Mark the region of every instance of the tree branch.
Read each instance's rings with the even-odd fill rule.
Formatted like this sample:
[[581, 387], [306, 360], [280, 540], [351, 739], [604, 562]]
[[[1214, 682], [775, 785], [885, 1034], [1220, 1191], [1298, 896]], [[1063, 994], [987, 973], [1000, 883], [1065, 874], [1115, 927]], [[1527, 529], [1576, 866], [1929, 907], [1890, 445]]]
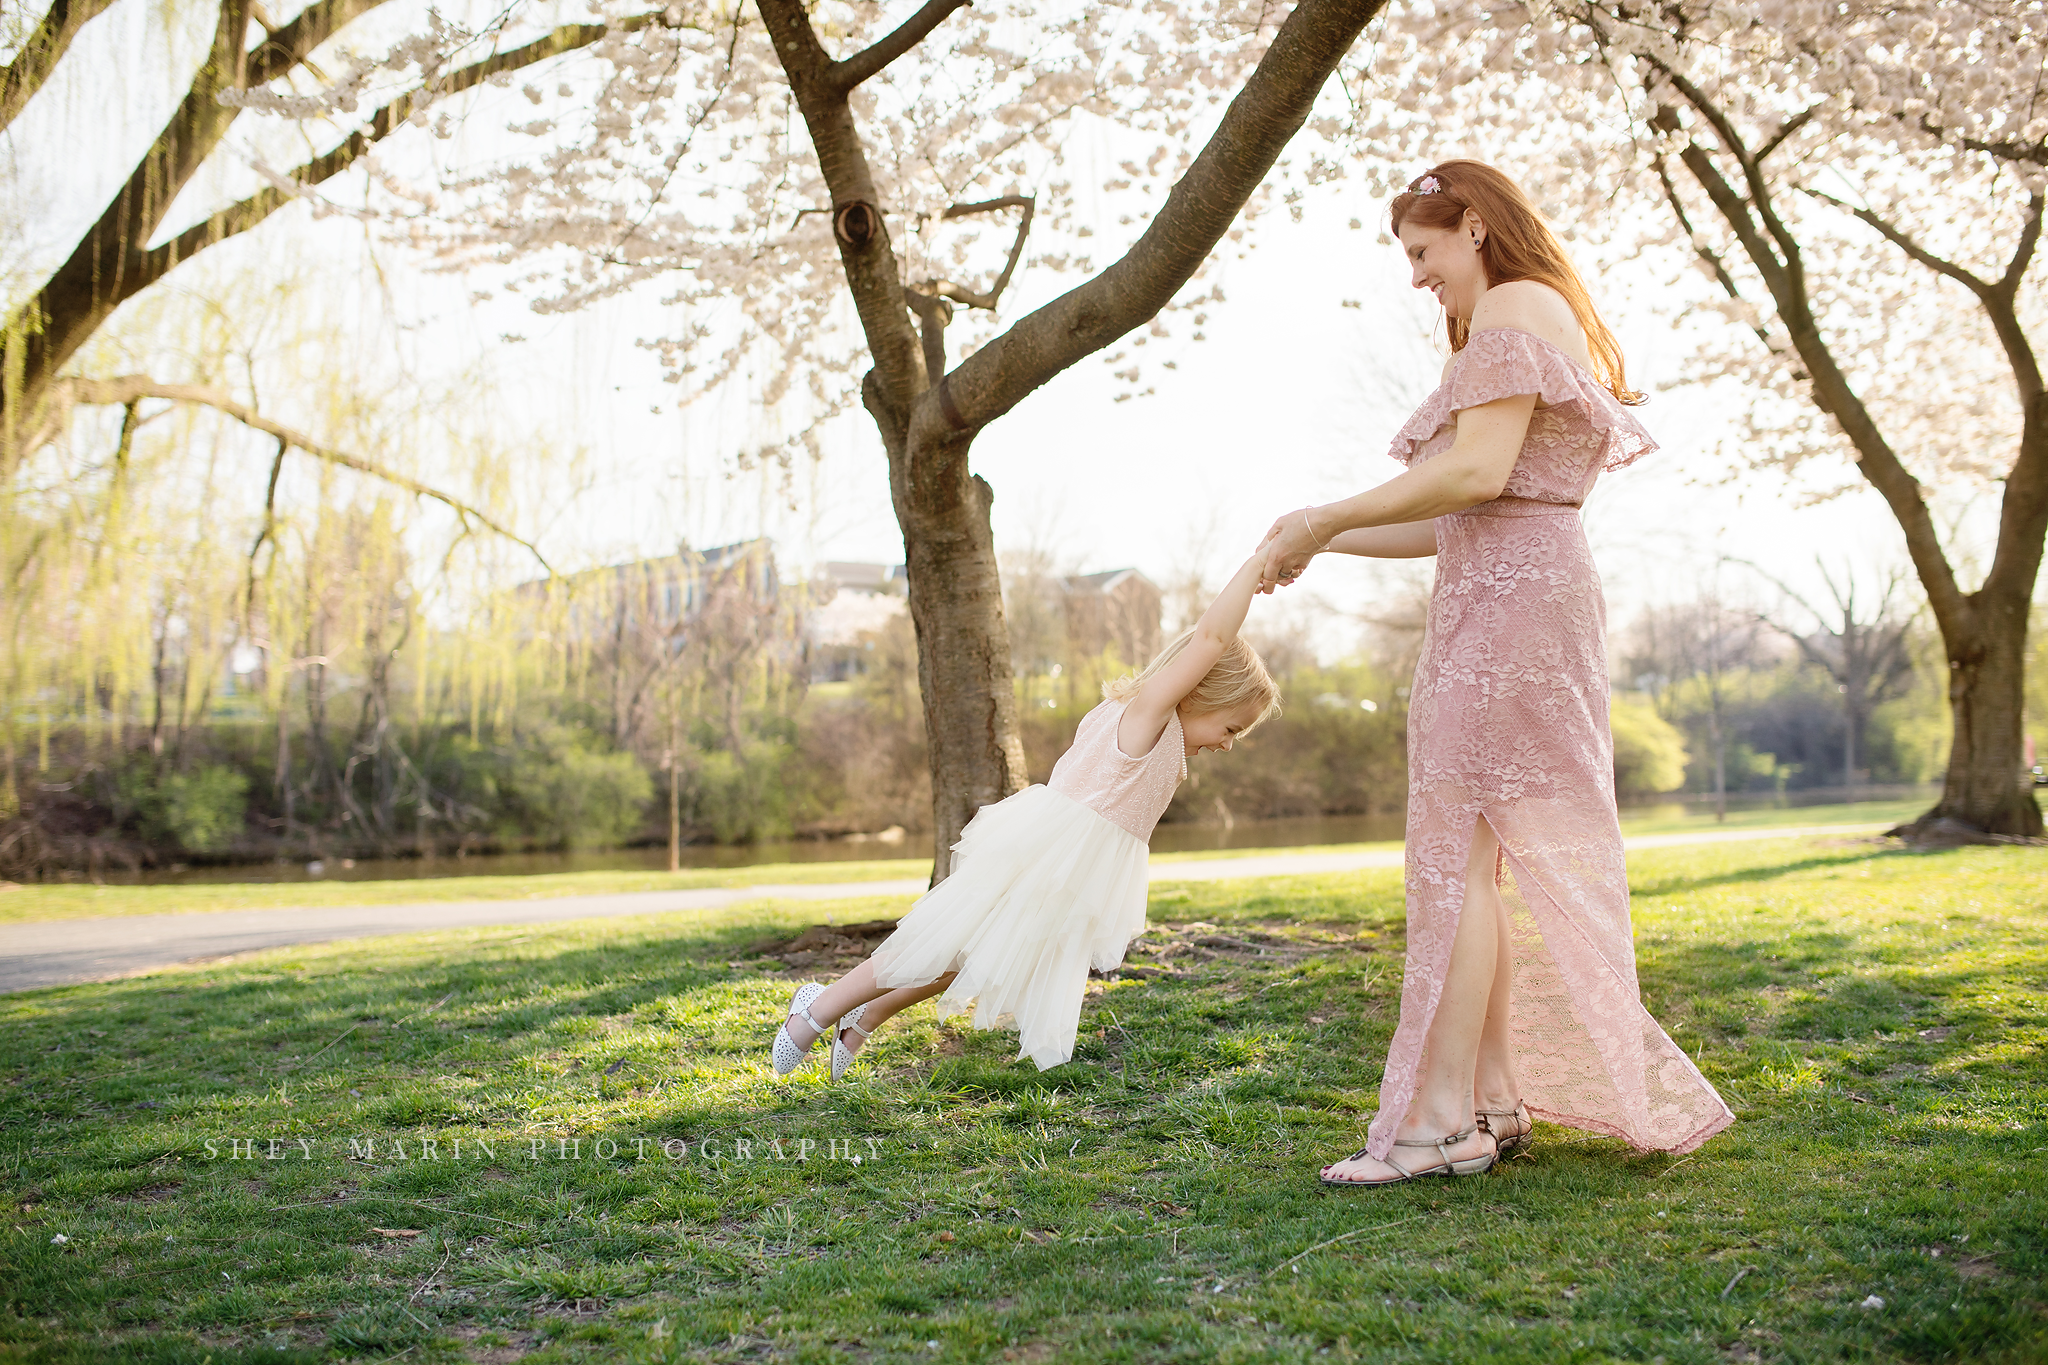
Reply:
[[2030, 265], [2041, 236], [2044, 208], [2048, 208], [2048, 200], [2038, 191], [2030, 196], [2030, 215], [2022, 226], [2021, 235], [2009, 264], [1997, 285], [2000, 293], [2009, 299], [2015, 297], [2026, 272]]
[[0, 70], [0, 129], [6, 128], [47, 80], [81, 28], [108, 7], [114, 0], [54, 0], [35, 29], [6, 67]]
[[[1721, 175], [1700, 145], [1689, 142], [1679, 157], [1713, 203], [1764, 279], [1796, 353], [1805, 365], [1816, 404], [1836, 419], [1855, 451], [1860, 471], [1887, 501], [1906, 538], [1908, 550], [1944, 632], [1958, 639], [1975, 633], [1975, 608], [1961, 589], [1943, 550], [1920, 484], [1904, 466], [1822, 339], [1801, 272], [1781, 263], [1749, 213], [1747, 202]], [[1667, 107], [1658, 116], [1677, 124]]]
[[[1655, 163], [1656, 172], [1668, 203], [1699, 258], [1708, 265], [1716, 280], [1731, 299], [1739, 303], [1745, 303], [1738, 284], [1727, 270], [1719, 255], [1701, 241], [1685, 209], [1664, 157], [1658, 156]], [[1751, 323], [1751, 329], [1765, 347], [1774, 354], [1780, 354], [1780, 349], [1762, 325]]]
[[1035, 197], [1006, 196], [973, 204], [951, 206], [940, 216], [943, 221], [1014, 207], [1023, 209], [1016, 236], [1005, 265], [991, 288], [984, 294], [944, 280], [930, 280], [919, 292], [945, 298], [972, 308], [994, 310], [1019, 261], [1031, 226], [1035, 209]]
[[1749, 202], [1766, 231], [1777, 245], [1777, 253], [1785, 270], [1797, 281], [1800, 291], [1804, 293], [1803, 270], [1797, 240], [1772, 207], [1770, 189], [1763, 175], [1760, 158], [1749, 153], [1731, 119], [1700, 88], [1679, 72], [1655, 57], [1644, 56], [1672, 88], [1678, 91], [1692, 108], [1713, 127], [1723, 146], [1738, 163], [1749, 191]]
[[[31, 414], [61, 367], [118, 306], [206, 247], [251, 229], [296, 196], [274, 186], [224, 209], [154, 250], [144, 250], [180, 190], [219, 141], [238, 110], [219, 105], [217, 94], [263, 71], [281, 75], [288, 55], [298, 61], [338, 26], [385, 0], [329, 0], [306, 11], [257, 50], [238, 80], [200, 73], [185, 101], [110, 207], [29, 304], [8, 321], [23, 351], [21, 378], [0, 400], [0, 427], [19, 428], [15, 405]], [[387, 104], [339, 146], [300, 169], [303, 183], [319, 183], [347, 168], [374, 144], [438, 98], [473, 88], [493, 75], [515, 70], [594, 43], [609, 30], [603, 24], [567, 25], [532, 43], [480, 60]], [[625, 32], [667, 20], [658, 12], [621, 21], [615, 28]], [[236, 27], [232, 55], [239, 64], [242, 25]]]
[[1787, 120], [1756, 152], [1755, 159], [1760, 165], [1782, 144], [1810, 121], [1820, 106], [1810, 106]]
[[[324, 445], [309, 436], [267, 418], [220, 389], [205, 386], [164, 384], [142, 374], [99, 380], [74, 377], [58, 381], [51, 406], [62, 410], [74, 405], [129, 405], [145, 397], [209, 407], [280, 441], [280, 459], [285, 448], [295, 448], [323, 462], [356, 471], [410, 493], [444, 503], [466, 524], [471, 521], [526, 549], [551, 575], [553, 571], [539, 550], [472, 504], [388, 469], [372, 461]], [[260, 537], [251, 554], [263, 543]]]
[[1367, 23], [1382, 9], [1385, 0], [1301, 0], [1225, 113], [1218, 128], [1133, 248], [1103, 272], [1029, 315], [963, 362], [946, 380], [947, 404], [929, 392], [917, 403], [913, 441], [944, 439], [950, 431], [978, 429], [999, 417], [1055, 375], [1156, 315], [1202, 264], [1305, 120], [1326, 80]]
[[[1997, 283], [1985, 280], [1961, 266], [1934, 255], [1873, 211], [1860, 208], [1808, 187], [1804, 192], [1863, 221], [1913, 260], [1937, 274], [1960, 282], [1978, 298], [1991, 322], [2012, 367], [2023, 407], [2032, 405], [2044, 392], [2044, 383], [2038, 360], [2014, 307], [2017, 279], [2011, 267]], [[2033, 197], [2034, 214], [2024, 227], [2012, 262], [2022, 275], [2039, 234], [2040, 195]]]
[[[406, 126], [413, 115], [445, 97], [477, 87], [496, 74], [512, 71], [591, 45], [606, 34], [606, 25], [580, 24], [561, 27], [544, 38], [454, 71], [431, 86], [410, 92], [376, 110], [363, 128], [357, 130], [338, 146], [297, 169], [291, 177], [300, 186], [318, 185], [348, 169], [378, 142]], [[300, 196], [274, 185], [220, 211], [165, 244], [141, 253], [136, 276], [146, 285], [205, 248], [250, 229]]]
[[937, 376], [926, 374], [922, 345], [909, 321], [898, 262], [889, 237], [871, 167], [844, 88], [834, 79], [834, 64], [817, 37], [803, 0], [756, 0], [806, 127], [833, 205], [833, 226], [843, 271], [874, 365], [874, 385], [864, 385], [864, 402], [880, 399], [893, 413], [886, 425], [896, 428], [906, 427], [911, 406]]
[[837, 92], [843, 96], [905, 54], [954, 12], [971, 4], [973, 0], [929, 0], [920, 10], [895, 30], [868, 48], [844, 60], [833, 62], [827, 70], [826, 78]]
[[1959, 265], [1939, 257], [1922, 247], [1902, 231], [1869, 209], [1857, 207], [1817, 189], [1801, 187], [1802, 193], [1849, 213], [1869, 225], [1913, 260], [1934, 272], [1959, 282], [1982, 300], [1996, 287]]
[[389, 1], [385, 0], [316, 0], [283, 27], [267, 33], [265, 40], [248, 54], [244, 85], [260, 85], [288, 74], [293, 68], [304, 63], [313, 50], [356, 19]]

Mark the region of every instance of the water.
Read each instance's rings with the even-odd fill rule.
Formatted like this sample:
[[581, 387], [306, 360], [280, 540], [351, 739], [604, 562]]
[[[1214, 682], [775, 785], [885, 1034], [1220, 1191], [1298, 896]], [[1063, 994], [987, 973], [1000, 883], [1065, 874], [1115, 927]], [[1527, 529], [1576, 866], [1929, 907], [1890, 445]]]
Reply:
[[[325, 859], [317, 874], [300, 862], [153, 870], [128, 875], [108, 874], [103, 879], [112, 884], [300, 883], [320, 880], [363, 881], [609, 871], [663, 871], [668, 867], [665, 847], [579, 853], [511, 853], [423, 859]], [[1232, 824], [1167, 824], [1157, 827], [1150, 847], [1158, 853], [1317, 846], [1401, 840], [1405, 816], [1394, 813], [1368, 816], [1328, 816], [1236, 821]], [[898, 841], [877, 837], [769, 842], [750, 845], [690, 845], [681, 850], [684, 868], [721, 869], [773, 864], [930, 858], [931, 848], [925, 837], [913, 835]], [[1845, 796], [1840, 790], [1818, 789], [1808, 792], [1729, 795], [1730, 811], [1840, 804]], [[1712, 814], [1712, 797], [1658, 797], [1626, 807], [1624, 817], [1665, 819]], [[1862, 800], [1917, 796], [1933, 791], [1929, 788], [1867, 788], [1857, 794]]]

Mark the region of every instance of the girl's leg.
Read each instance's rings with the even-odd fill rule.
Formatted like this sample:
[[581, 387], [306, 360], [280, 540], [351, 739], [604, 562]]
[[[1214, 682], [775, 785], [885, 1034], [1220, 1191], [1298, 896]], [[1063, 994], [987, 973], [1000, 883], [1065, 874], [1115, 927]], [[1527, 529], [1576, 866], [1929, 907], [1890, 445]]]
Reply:
[[[1489, 826], [1480, 818], [1475, 825], [1467, 871], [1465, 897], [1442, 990], [1421, 1058], [1417, 1090], [1397, 1135], [1398, 1139], [1431, 1141], [1474, 1128], [1475, 1072], [1502, 951], [1499, 899], [1494, 880], [1498, 843]], [[1399, 1176], [1399, 1170], [1369, 1156], [1325, 1167], [1325, 1174], [1338, 1179], [1385, 1180]], [[1450, 1159], [1460, 1161], [1485, 1155], [1493, 1145], [1491, 1137], [1478, 1133], [1448, 1147]], [[1443, 1159], [1431, 1149], [1403, 1148], [1395, 1158], [1409, 1170], [1429, 1170]]]
[[[948, 973], [929, 985], [891, 990], [876, 983], [873, 965], [870, 960], [862, 962], [814, 998], [809, 1007], [812, 1017], [828, 1024], [861, 1004], [888, 1000], [899, 995], [904, 998], [878, 1011], [872, 1007], [864, 1018], [864, 1027], [869, 1028], [910, 1004], [941, 992], [954, 978]], [[786, 1020], [790, 1036], [800, 1049], [808, 1049], [819, 1035], [797, 1014]]]
[[839, 1031], [841, 1042], [852, 1053], [858, 1053], [869, 1035], [895, 1014], [911, 1005], [942, 993], [952, 982], [957, 973], [948, 973], [932, 982], [921, 986], [898, 988], [870, 1001], [861, 1020], [860, 1032], [843, 1026]]

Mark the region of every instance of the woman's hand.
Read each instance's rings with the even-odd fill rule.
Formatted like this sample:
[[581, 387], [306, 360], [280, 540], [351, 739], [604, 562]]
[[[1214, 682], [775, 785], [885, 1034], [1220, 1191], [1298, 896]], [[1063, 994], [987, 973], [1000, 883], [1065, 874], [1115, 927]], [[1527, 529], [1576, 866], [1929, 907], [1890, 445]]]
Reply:
[[1260, 577], [1265, 591], [1270, 592], [1272, 586], [1290, 586], [1299, 577], [1315, 554], [1324, 547], [1314, 539], [1309, 520], [1312, 509], [1303, 508], [1284, 514], [1277, 519], [1259, 546], [1265, 557]]

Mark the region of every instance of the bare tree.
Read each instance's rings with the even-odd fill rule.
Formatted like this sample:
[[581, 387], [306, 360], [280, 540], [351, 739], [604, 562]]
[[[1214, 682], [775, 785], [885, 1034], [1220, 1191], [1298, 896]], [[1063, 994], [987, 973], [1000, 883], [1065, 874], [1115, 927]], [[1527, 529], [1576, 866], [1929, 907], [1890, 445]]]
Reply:
[[1826, 612], [1756, 565], [1747, 565], [1776, 586], [1792, 604], [1803, 610], [1813, 625], [1804, 631], [1786, 622], [1783, 613], [1757, 613], [1757, 620], [1793, 641], [1803, 657], [1824, 671], [1835, 683], [1841, 696], [1845, 723], [1843, 766], [1845, 787], [1854, 800], [1859, 783], [1857, 762], [1863, 738], [1875, 707], [1904, 694], [1913, 682], [1914, 665], [1910, 647], [1912, 613], [1902, 608], [1903, 574], [1895, 572], [1885, 576], [1874, 611], [1859, 620], [1854, 576], [1845, 570], [1840, 582], [1816, 562], [1834, 603], [1834, 612]]

